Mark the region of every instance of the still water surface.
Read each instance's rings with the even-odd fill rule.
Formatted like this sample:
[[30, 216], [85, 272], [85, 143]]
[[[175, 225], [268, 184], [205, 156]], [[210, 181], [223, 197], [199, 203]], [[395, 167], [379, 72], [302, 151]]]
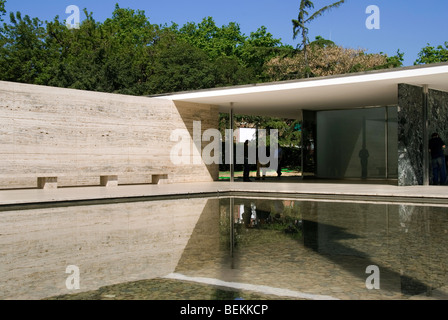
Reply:
[[242, 297], [250, 299], [448, 299], [448, 206], [432, 205], [321, 200], [250, 198], [193, 198], [180, 199], [66, 206], [4, 209], [0, 214], [0, 299], [225, 299]]

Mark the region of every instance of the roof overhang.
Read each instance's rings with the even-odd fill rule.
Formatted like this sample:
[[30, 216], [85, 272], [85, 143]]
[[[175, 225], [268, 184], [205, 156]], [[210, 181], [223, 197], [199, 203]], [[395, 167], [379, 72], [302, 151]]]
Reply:
[[233, 105], [234, 112], [240, 114], [252, 114], [291, 118], [297, 118], [299, 114], [298, 110], [318, 110], [350, 109], [366, 107], [394, 105], [398, 104], [398, 84], [404, 83], [419, 86], [427, 85], [431, 89], [448, 91], [448, 63], [399, 68], [335, 76], [249, 85], [220, 88], [163, 95], [158, 97], [172, 100], [213, 105], [219, 106], [221, 112], [227, 112]]

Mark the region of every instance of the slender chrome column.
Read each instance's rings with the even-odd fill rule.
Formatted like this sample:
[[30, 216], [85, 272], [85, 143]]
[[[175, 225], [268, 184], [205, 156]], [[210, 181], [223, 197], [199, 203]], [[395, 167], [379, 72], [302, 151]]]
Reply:
[[386, 106], [385, 109], [385, 166], [386, 168], [385, 175], [386, 181], [389, 177], [389, 127], [388, 129], [389, 123], [389, 117], [388, 112], [389, 106]]
[[[234, 197], [230, 197], [230, 208], [229, 212], [230, 216], [229, 225], [229, 232], [230, 244], [229, 242], [230, 250], [230, 257], [234, 258], [233, 257], [233, 250], [235, 245], [234, 240], [235, 242], [234, 218], [234, 205], [235, 207], [234, 201]], [[233, 268], [233, 258], [232, 260], [232, 270]]]
[[429, 144], [428, 121], [428, 85], [423, 85], [422, 105], [423, 105], [423, 142], [423, 185], [429, 185]]
[[231, 141], [229, 142], [230, 148], [230, 182], [234, 182], [234, 145], [233, 141], [234, 133], [233, 135], [234, 129], [234, 121], [233, 106], [233, 102], [231, 102], [230, 105], [230, 110], [229, 119], [230, 123], [231, 137], [230, 136]]

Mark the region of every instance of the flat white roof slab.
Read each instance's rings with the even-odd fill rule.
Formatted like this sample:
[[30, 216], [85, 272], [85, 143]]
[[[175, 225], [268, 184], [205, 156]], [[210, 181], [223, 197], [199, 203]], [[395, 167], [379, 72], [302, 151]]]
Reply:
[[427, 85], [431, 89], [448, 91], [448, 63], [398, 68], [335, 76], [314, 78], [239, 86], [169, 94], [157, 97], [178, 101], [216, 105], [220, 107], [220, 112], [227, 112], [232, 104], [235, 113], [277, 116], [297, 118], [297, 110], [320, 110], [349, 109], [374, 106], [396, 105], [398, 101], [398, 84], [403, 83], [419, 86]]

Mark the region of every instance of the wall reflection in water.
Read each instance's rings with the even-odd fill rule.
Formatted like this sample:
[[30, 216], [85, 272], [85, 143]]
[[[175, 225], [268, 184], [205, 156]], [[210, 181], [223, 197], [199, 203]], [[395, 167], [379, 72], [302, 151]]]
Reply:
[[[207, 199], [177, 199], [175, 200], [117, 203], [59, 207], [41, 207], [33, 209], [6, 211], [0, 212], [0, 299], [38, 299], [58, 295], [98, 289], [103, 286], [143, 279], [149, 279], [166, 275], [174, 270], [200, 215], [207, 210]], [[68, 265], [79, 266], [79, 276], [80, 290], [67, 290], [66, 280], [73, 274], [65, 273]]]

